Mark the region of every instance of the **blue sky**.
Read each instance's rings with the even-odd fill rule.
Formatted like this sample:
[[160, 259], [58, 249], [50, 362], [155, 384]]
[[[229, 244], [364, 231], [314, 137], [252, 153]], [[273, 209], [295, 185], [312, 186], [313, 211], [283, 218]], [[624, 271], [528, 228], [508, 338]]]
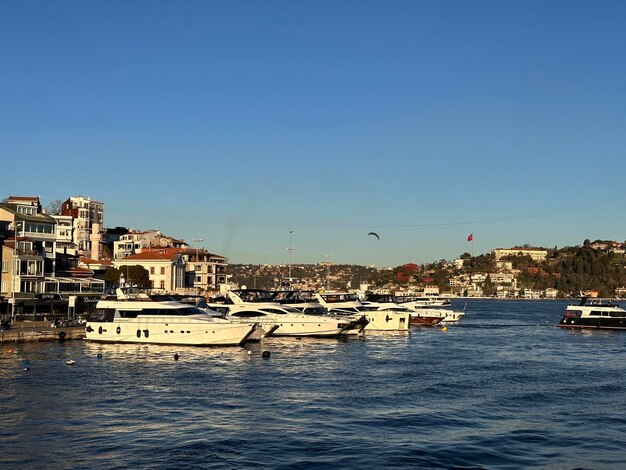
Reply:
[[[468, 250], [478, 254], [494, 248], [526, 244], [549, 247], [579, 244], [586, 238], [626, 240], [624, 175], [626, 168], [626, 61], [625, 2], [561, 1], [220, 1], [0, 2], [0, 195], [39, 195], [44, 203], [74, 195], [88, 195], [105, 203], [105, 224], [157, 229], [188, 241], [200, 237], [208, 250], [227, 256], [234, 263], [287, 263], [289, 231], [293, 230], [293, 263], [316, 263], [332, 254], [332, 262], [390, 266], [454, 258]], [[366, 234], [377, 231], [380, 241]], [[465, 240], [473, 232], [473, 246]]]

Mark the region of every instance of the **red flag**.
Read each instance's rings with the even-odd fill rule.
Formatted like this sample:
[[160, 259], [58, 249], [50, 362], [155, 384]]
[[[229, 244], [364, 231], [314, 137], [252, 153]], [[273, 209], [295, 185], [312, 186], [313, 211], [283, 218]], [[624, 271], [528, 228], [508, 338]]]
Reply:
[[474, 234], [470, 233], [467, 238], [467, 240], [468, 242], [473, 240], [473, 235]]

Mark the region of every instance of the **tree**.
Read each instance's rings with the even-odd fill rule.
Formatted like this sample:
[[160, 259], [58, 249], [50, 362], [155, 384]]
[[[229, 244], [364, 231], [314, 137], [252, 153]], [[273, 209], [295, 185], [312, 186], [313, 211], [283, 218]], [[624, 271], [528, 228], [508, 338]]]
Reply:
[[46, 209], [46, 213], [50, 215], [56, 215], [60, 214], [63, 201], [62, 201], [58, 199], [52, 201], [44, 208]]
[[489, 296], [487, 297], [493, 296], [496, 294], [497, 290], [492, 281], [490, 275], [487, 275], [482, 287], [484, 296]]
[[126, 283], [133, 286], [149, 288], [153, 286], [149, 277], [149, 273], [144, 267], [137, 265], [133, 266], [124, 266], [119, 269], [115, 268], [108, 270], [105, 275], [105, 281], [114, 284], [119, 284], [120, 278], [123, 273]]

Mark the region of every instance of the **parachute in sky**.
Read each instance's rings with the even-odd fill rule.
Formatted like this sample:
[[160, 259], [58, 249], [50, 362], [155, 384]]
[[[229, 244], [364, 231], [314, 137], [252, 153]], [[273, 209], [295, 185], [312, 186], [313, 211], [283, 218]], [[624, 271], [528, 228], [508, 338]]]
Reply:
[[376, 240], [380, 240], [380, 238], [378, 234], [374, 232], [370, 232], [369, 231], [368, 236], [372, 235], [370, 236], [374, 236], [378, 239]]

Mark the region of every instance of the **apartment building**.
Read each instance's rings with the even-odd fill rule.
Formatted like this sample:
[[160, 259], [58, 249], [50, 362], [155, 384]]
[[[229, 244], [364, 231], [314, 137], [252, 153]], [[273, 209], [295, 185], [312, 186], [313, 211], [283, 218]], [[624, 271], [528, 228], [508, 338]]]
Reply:
[[73, 196], [64, 201], [61, 206], [61, 215], [66, 216], [71, 216], [73, 219], [73, 240], [79, 255], [96, 259], [100, 259], [102, 252], [100, 244], [102, 239], [104, 219], [104, 203], [93, 200], [89, 197], [77, 196]]

